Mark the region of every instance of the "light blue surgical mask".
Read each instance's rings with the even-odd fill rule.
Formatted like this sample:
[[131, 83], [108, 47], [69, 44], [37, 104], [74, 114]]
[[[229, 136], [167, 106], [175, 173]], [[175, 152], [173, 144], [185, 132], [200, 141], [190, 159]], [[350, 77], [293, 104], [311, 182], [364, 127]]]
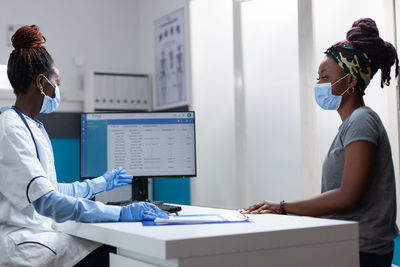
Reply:
[[51, 113], [57, 109], [59, 105], [61, 100], [60, 97], [60, 93], [58, 85], [54, 85], [44, 76], [43, 76], [55, 89], [55, 97], [53, 98], [48, 96], [44, 93], [43, 89], [41, 89], [41, 93], [45, 96], [44, 97], [43, 103], [41, 108], [40, 113]]
[[341, 95], [334, 95], [332, 92], [332, 86], [334, 85], [349, 75], [350, 74], [347, 74], [332, 84], [330, 82], [328, 83], [324, 83], [316, 84], [314, 90], [315, 88], [315, 98], [318, 105], [322, 108], [326, 110], [337, 110], [339, 107], [341, 103], [342, 97], [343, 94], [347, 92], [350, 88], [346, 89]]

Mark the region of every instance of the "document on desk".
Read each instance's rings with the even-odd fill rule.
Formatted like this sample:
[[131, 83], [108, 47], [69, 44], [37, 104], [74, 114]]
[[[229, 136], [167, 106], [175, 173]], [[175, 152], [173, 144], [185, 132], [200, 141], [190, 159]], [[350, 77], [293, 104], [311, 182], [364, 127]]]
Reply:
[[199, 224], [222, 223], [246, 222], [248, 222], [250, 218], [242, 214], [222, 214], [224, 215], [216, 214], [199, 214], [197, 215], [181, 215], [169, 216], [169, 218], [155, 218], [154, 222], [148, 223], [143, 222], [143, 226], [158, 225], [174, 225], [195, 224]]

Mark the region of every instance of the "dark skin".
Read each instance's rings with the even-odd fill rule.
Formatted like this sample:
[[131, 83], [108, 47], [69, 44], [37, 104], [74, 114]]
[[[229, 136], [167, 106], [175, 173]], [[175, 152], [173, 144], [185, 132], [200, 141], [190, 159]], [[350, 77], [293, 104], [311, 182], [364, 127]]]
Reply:
[[[22, 94], [18, 94], [16, 100], [15, 105], [21, 112], [36, 121], [40, 111], [43, 103], [44, 97], [43, 93], [53, 98], [55, 97], [55, 85], [60, 85], [60, 74], [59, 70], [55, 67], [53, 67], [53, 72], [50, 77], [46, 77], [42, 74], [37, 75], [32, 81], [29, 86], [26, 93]], [[47, 82], [46, 78], [49, 80]]]
[[[357, 208], [365, 191], [370, 172], [374, 161], [375, 153], [375, 144], [367, 141], [359, 141], [349, 144], [345, 149], [345, 160], [342, 181], [340, 187], [305, 200], [285, 202], [284, 207], [286, 212], [293, 214], [318, 217], [338, 213], [349, 211]], [[343, 122], [355, 109], [365, 105], [361, 94], [357, 89], [353, 90], [357, 83], [357, 79], [353, 76], [345, 72], [331, 57], [327, 56], [319, 66], [318, 75], [318, 83], [326, 83], [330, 82], [333, 84], [332, 89], [333, 94], [338, 95], [343, 94], [341, 103], [338, 112]], [[276, 202], [266, 201], [265, 200], [243, 210], [242, 213], [249, 214], [281, 214], [280, 204]], [[347, 76], [335, 84], [334, 83], [346, 75]], [[350, 89], [346, 92], [349, 87]]]

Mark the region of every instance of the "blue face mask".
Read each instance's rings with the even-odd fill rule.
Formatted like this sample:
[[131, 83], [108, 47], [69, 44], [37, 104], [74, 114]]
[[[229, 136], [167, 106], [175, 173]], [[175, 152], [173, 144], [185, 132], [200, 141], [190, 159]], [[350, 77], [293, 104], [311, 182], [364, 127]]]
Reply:
[[326, 110], [337, 110], [339, 107], [341, 103], [342, 97], [343, 94], [347, 92], [350, 88], [346, 89], [341, 95], [334, 95], [332, 92], [332, 86], [334, 85], [349, 75], [350, 74], [347, 74], [332, 84], [330, 83], [324, 83], [316, 84], [314, 90], [315, 88], [315, 98], [318, 105], [322, 108]]
[[51, 113], [56, 110], [59, 105], [61, 100], [60, 98], [60, 94], [58, 85], [55, 85], [55, 86], [44, 76], [43, 76], [55, 89], [55, 96], [56, 97], [52, 98], [46, 95], [43, 91], [43, 89], [41, 89], [41, 93], [45, 96], [44, 97], [43, 103], [41, 108], [40, 113]]

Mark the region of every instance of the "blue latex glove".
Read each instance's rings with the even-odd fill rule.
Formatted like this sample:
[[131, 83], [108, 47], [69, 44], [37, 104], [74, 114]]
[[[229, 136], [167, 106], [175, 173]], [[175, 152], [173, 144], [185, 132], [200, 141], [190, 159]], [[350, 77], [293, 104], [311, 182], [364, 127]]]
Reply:
[[37, 212], [42, 215], [53, 219], [59, 223], [64, 222], [68, 220], [72, 220], [80, 222], [116, 222], [120, 219], [121, 207], [117, 206], [104, 205], [103, 203], [96, 201], [92, 201], [87, 199], [72, 197], [56, 191], [52, 190], [41, 197], [32, 203]]
[[69, 196], [75, 197], [79, 197], [83, 198], [90, 199], [96, 195], [97, 194], [106, 191], [107, 185], [106, 181], [103, 177], [99, 177], [97, 178], [91, 179], [87, 179], [82, 182], [64, 183], [58, 183], [57, 186], [58, 192]]
[[146, 202], [139, 202], [124, 206], [123, 206], [120, 213], [120, 217], [119, 221], [124, 222], [140, 221], [147, 220], [153, 220], [158, 217], [163, 218], [168, 218], [168, 215], [163, 211], [153, 204]]
[[132, 180], [134, 176], [128, 175], [125, 174], [128, 172], [121, 167], [116, 168], [116, 169], [108, 171], [101, 176], [105, 178], [105, 179], [107, 183], [107, 187], [106, 190], [108, 191], [118, 187], [125, 186], [129, 184]]

